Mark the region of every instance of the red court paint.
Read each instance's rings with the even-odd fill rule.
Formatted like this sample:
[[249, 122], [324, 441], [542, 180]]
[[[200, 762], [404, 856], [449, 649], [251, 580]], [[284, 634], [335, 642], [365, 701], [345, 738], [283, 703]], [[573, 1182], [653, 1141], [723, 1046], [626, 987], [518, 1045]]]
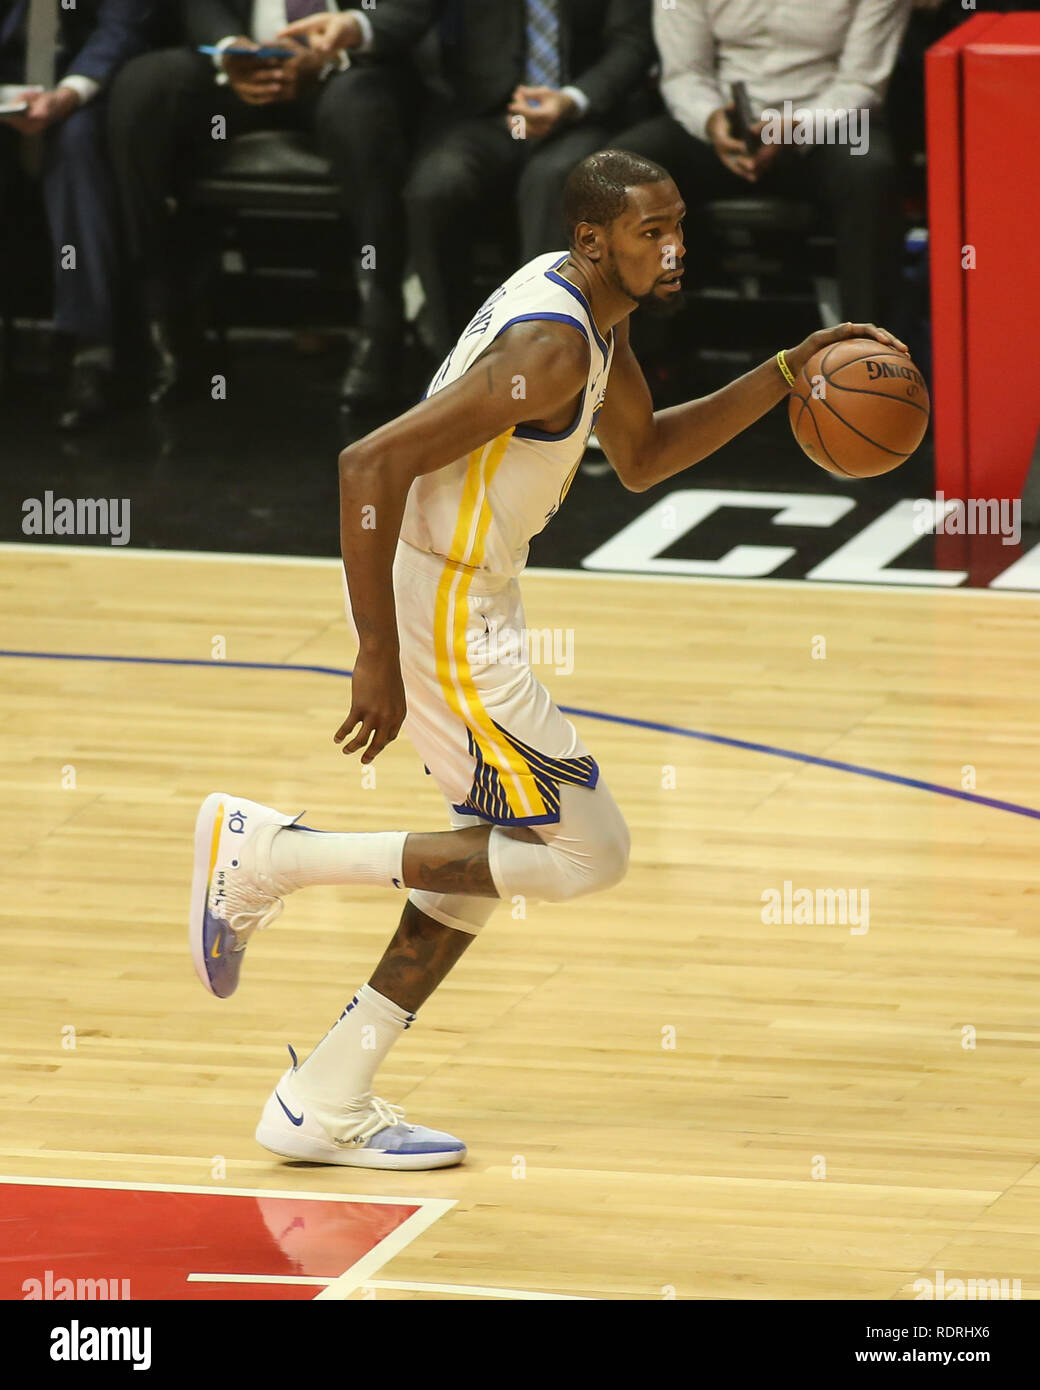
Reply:
[[317, 1285], [188, 1282], [189, 1273], [338, 1278], [406, 1222], [423, 1204], [392, 1204], [377, 1198], [344, 1200], [277, 1195], [90, 1186], [37, 1185], [28, 1181], [0, 1182], [0, 1300], [35, 1297], [122, 1297], [125, 1288], [132, 1300], [313, 1299], [322, 1289]]

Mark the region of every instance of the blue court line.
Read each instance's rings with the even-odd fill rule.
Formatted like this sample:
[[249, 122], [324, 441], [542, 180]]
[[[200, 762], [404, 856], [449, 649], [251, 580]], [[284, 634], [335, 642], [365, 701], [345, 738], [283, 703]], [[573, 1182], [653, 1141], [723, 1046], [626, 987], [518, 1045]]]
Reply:
[[[956, 799], [1039, 820], [1040, 810], [927, 781], [770, 745], [659, 722], [575, 707], [559, 706], [564, 714], [693, 739], [722, 746], [783, 758], [799, 763], [827, 768]], [[286, 663], [240, 661], [5, 650], [0, 649], [0, 658], [11, 658], [184, 666], [310, 673], [350, 678], [353, 672], [347, 669]]]

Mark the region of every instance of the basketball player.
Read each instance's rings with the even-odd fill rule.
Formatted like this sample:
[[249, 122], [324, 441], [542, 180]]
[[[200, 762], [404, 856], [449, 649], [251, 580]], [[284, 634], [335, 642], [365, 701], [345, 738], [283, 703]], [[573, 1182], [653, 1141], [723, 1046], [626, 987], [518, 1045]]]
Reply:
[[247, 944], [281, 912], [283, 897], [310, 885], [367, 884], [409, 892], [396, 933], [373, 973], [302, 1066], [293, 1060], [264, 1108], [255, 1137], [268, 1149], [291, 1158], [384, 1169], [426, 1169], [458, 1163], [467, 1151], [460, 1138], [404, 1122], [404, 1112], [373, 1095], [373, 1077], [387, 1053], [503, 900], [562, 902], [615, 885], [626, 874], [629, 831], [592, 754], [522, 659], [524, 619], [518, 582], [533, 537], [563, 502], [592, 428], [625, 487], [638, 493], [685, 470], [746, 428], [789, 394], [789, 379], [822, 345], [866, 335], [905, 351], [905, 345], [872, 324], [846, 324], [820, 331], [709, 396], [657, 412], [628, 340], [633, 309], [665, 310], [677, 304], [683, 271], [683, 202], [662, 167], [621, 151], [602, 151], [582, 161], [564, 191], [570, 251], [538, 257], [511, 276], [478, 310], [415, 408], [344, 450], [339, 459], [342, 550], [349, 605], [358, 638], [350, 711], [333, 739], [368, 765], [404, 728], [447, 800], [450, 831], [324, 833], [263, 805], [219, 792], [207, 797], [197, 818], [191, 928], [194, 962], [204, 985], [221, 998], [236, 990]]

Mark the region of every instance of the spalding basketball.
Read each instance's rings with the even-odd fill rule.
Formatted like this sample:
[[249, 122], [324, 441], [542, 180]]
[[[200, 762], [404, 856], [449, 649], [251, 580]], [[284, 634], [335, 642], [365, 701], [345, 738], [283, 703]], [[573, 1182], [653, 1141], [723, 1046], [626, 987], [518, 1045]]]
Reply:
[[864, 478], [881, 475], [899, 466], [917, 449], [926, 431], [930, 415], [930, 398], [925, 378], [907, 355], [872, 338], [852, 338], [828, 345], [810, 358], [796, 378], [789, 399], [789, 421], [797, 443], [813, 462], [839, 476]]

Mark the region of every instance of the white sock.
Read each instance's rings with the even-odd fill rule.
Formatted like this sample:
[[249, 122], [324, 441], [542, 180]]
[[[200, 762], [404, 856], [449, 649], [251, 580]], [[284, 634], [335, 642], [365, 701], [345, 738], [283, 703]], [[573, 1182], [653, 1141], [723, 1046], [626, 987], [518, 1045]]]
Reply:
[[359, 990], [337, 1021], [294, 1075], [293, 1085], [299, 1095], [311, 1103], [322, 1123], [331, 1130], [338, 1120], [349, 1120], [352, 1113], [367, 1107], [375, 1074], [391, 1047], [416, 1018], [365, 984]]
[[273, 838], [270, 854], [270, 868], [280, 892], [290, 892], [306, 886], [325, 885], [373, 885], [404, 888], [402, 864], [404, 845], [408, 832], [341, 833], [319, 831], [304, 827], [292, 826], [282, 828]]

